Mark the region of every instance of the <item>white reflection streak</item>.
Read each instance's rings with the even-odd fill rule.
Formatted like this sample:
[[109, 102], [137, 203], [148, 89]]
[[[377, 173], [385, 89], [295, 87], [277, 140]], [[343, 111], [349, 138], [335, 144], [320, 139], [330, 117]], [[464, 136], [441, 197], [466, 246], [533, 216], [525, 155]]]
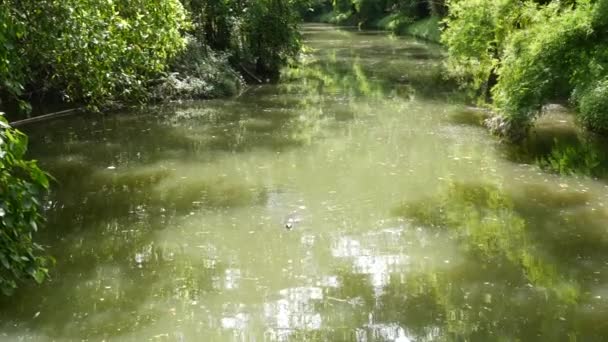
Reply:
[[361, 249], [360, 242], [351, 238], [347, 237], [341, 237], [338, 241], [332, 245], [331, 252], [332, 252], [332, 256], [345, 258], [346, 257], [352, 257], [357, 256], [362, 254]]
[[370, 324], [365, 326], [365, 328], [360, 328], [356, 330], [355, 334], [357, 342], [380, 341], [405, 342], [411, 342], [415, 340], [408, 336], [406, 331], [402, 327], [397, 324]]
[[222, 317], [221, 322], [222, 328], [226, 329], [243, 330], [246, 328], [249, 318], [250, 317], [246, 314], [242, 313], [239, 313], [232, 317]]
[[369, 274], [371, 278], [372, 284], [375, 288], [381, 288], [388, 285], [390, 273], [395, 270], [396, 266], [403, 264], [407, 261], [408, 257], [400, 255], [380, 255], [376, 256], [372, 255], [362, 255], [355, 258], [354, 263], [354, 271], [363, 274]]
[[228, 269], [225, 271], [224, 288], [227, 289], [234, 289], [238, 288], [238, 285], [241, 278], [241, 273], [240, 269]]
[[323, 299], [323, 290], [318, 287], [295, 287], [282, 290], [279, 292], [282, 298], [274, 302], [266, 303], [264, 307], [265, 316], [269, 322], [269, 329], [267, 333], [269, 340], [285, 341], [288, 340], [290, 335], [296, 330], [320, 330], [322, 323], [322, 319], [320, 314], [314, 310], [314, 301], [319, 301]]
[[370, 275], [371, 280], [377, 299], [381, 294], [383, 289], [388, 283], [390, 279], [390, 273], [398, 271], [398, 266], [405, 264], [409, 261], [409, 256], [405, 255], [374, 255], [372, 251], [362, 248], [360, 242], [350, 237], [342, 236], [332, 246], [332, 254], [334, 257], [349, 258], [353, 258], [353, 271], [360, 274], [366, 274]]

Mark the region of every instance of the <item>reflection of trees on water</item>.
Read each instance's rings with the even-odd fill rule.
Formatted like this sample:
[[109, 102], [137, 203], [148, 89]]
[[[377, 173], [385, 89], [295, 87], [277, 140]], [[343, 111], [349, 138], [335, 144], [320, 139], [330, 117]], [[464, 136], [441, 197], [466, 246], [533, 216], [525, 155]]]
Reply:
[[[334, 258], [346, 260], [344, 266], [337, 269], [336, 287], [325, 287], [315, 307], [323, 323], [316, 328], [294, 327], [290, 332], [293, 340], [308, 339], [343, 341], [409, 340], [414, 341], [517, 339], [528, 340], [600, 340], [608, 331], [608, 324], [600, 320], [608, 308], [602, 284], [608, 279], [598, 271], [604, 267], [591, 260], [608, 260], [608, 240], [605, 230], [608, 213], [589, 210], [583, 206], [590, 199], [586, 194], [541, 186], [508, 192], [498, 186], [486, 184], [448, 182], [437, 198], [404, 203], [395, 209], [395, 213], [405, 218], [406, 222], [402, 229], [387, 229], [357, 237], [336, 237], [331, 247]], [[374, 245], [382, 234], [390, 234], [390, 241], [402, 243], [413, 238], [433, 249], [450, 247], [434, 237], [442, 236], [454, 244], [456, 253], [452, 259], [436, 262], [404, 257], [408, 254], [376, 255]]]
[[[350, 48], [339, 48], [329, 45], [318, 49], [304, 56], [301, 64], [297, 67], [286, 69], [283, 74], [284, 83], [280, 85], [281, 89], [289, 93], [307, 94], [307, 97], [302, 99], [303, 103], [318, 104], [322, 101], [348, 99], [351, 104], [359, 99], [372, 100], [400, 99], [409, 100], [414, 97], [421, 97], [426, 99], [443, 98], [450, 95], [455, 87], [442, 78], [441, 54], [430, 46], [416, 44], [411, 41], [398, 39], [390, 43], [391, 47], [379, 46], [376, 53], [374, 47], [359, 48], [356, 43]], [[400, 56], [393, 59], [387, 58], [387, 55]], [[319, 42], [315, 41], [315, 46], [322, 46]]]
[[502, 146], [507, 157], [514, 162], [536, 164], [545, 171], [565, 175], [579, 175], [596, 178], [604, 181], [608, 181], [608, 142], [606, 138], [577, 129], [572, 120], [573, 113], [569, 113], [562, 109], [556, 109], [548, 114], [549, 118], [541, 122], [530, 132], [525, 140], [517, 144]]
[[[354, 337], [339, 326], [348, 326], [334, 317], [348, 317], [348, 321], [361, 329], [356, 337], [362, 341], [378, 340], [378, 325], [416, 341], [457, 340], [492, 340], [498, 338], [532, 340], [599, 339], [608, 332], [608, 326], [605, 322], [591, 327], [606, 311], [606, 303], [594, 294], [594, 288], [605, 278], [596, 271], [602, 267], [586, 265], [593, 258], [607, 259], [606, 232], [602, 229], [608, 220], [607, 215], [584, 210], [556, 215], [556, 211], [580, 208], [588, 199], [584, 194], [556, 190], [544, 187], [511, 194], [494, 185], [459, 183], [450, 182], [437, 198], [402, 204], [394, 211], [412, 224], [405, 229], [419, 228], [449, 237], [462, 257], [440, 267], [428, 264], [421, 267], [412, 264], [405, 270], [390, 272], [390, 277], [380, 293], [375, 289], [374, 276], [353, 264], [349, 271], [340, 273], [338, 288], [327, 290], [328, 296], [341, 298], [340, 304], [349, 315], [339, 314], [332, 305], [322, 307], [326, 332], [317, 331], [306, 336], [321, 336], [347, 340]], [[362, 247], [352, 242], [338, 242], [345, 250], [358, 255]], [[580, 238], [574, 244], [565, 228], [591, 238]], [[560, 242], [562, 252], [551, 245]], [[386, 257], [385, 268], [392, 263]], [[560, 254], [565, 252], [569, 257], [565, 258]], [[557, 231], [548, 231], [553, 226]], [[594, 257], [583, 257], [592, 253]]]
[[[52, 281], [37, 288], [25, 288], [14, 297], [3, 300], [0, 316], [6, 324], [4, 333], [11, 334], [8, 323], [20, 334], [30, 329], [49, 340], [69, 336], [97, 340], [137, 333], [149, 326], [156, 326], [159, 320], [165, 320], [190, 309], [193, 303], [202, 302], [207, 298], [230, 285], [239, 276], [217, 260], [212, 250], [204, 250], [208, 257], [193, 259], [172, 248], [167, 248], [154, 241], [154, 230], [149, 227], [158, 223], [140, 218], [139, 223], [125, 218], [101, 222], [87, 227], [87, 231], [65, 236], [62, 245], [56, 245], [50, 252], [59, 260]], [[9, 303], [20, 303], [16, 308]]]
[[[49, 132], [37, 131], [45, 145], [32, 146], [41, 155], [51, 156], [45, 162], [61, 184], [49, 200], [50, 228], [42, 232], [56, 247], [50, 252], [58, 258], [55, 280], [35, 290], [25, 288], [9, 301], [20, 304], [15, 308], [5, 301], [0, 312], [1, 319], [55, 337], [70, 336], [97, 339], [143, 334], [178, 340], [184, 336], [162, 335], [160, 320], [189, 325], [189, 333], [215, 331], [217, 339], [259, 337], [275, 340], [385, 341], [494, 340], [498, 338], [530, 340], [599, 339], [608, 334], [605, 265], [608, 260], [607, 212], [587, 205], [591, 198], [586, 194], [540, 186], [506, 190], [506, 186], [448, 181], [437, 197], [404, 203], [395, 208], [396, 219], [365, 234], [331, 235], [328, 247], [315, 244], [320, 235], [302, 235], [302, 251], [283, 250], [274, 246], [258, 253], [279, 261], [267, 264], [280, 271], [284, 260], [310, 251], [301, 261], [314, 275], [318, 253], [333, 264], [329, 273], [315, 276], [295, 272], [301, 282], [278, 289], [268, 289], [264, 279], [246, 279], [252, 256], [229, 257], [234, 263], [221, 262], [217, 247], [209, 243], [185, 248], [178, 241], [164, 246], [161, 231], [184, 226], [180, 219], [202, 211], [245, 208], [267, 205], [267, 213], [274, 223], [288, 208], [289, 195], [282, 197], [237, 172], [225, 178], [204, 167], [224, 156], [258, 149], [273, 152], [313, 143], [328, 125], [356, 119], [364, 102], [370, 107], [387, 100], [402, 103], [416, 97], [431, 99], [446, 95], [436, 87], [437, 72], [434, 57], [425, 50], [398, 51], [397, 55], [411, 54], [418, 68], [355, 53], [352, 49], [315, 51], [330, 55], [316, 60], [314, 55], [300, 67], [287, 70], [281, 88], [259, 87], [237, 99], [161, 109], [157, 116], [119, 116], [96, 120], [70, 121], [71, 127], [50, 127]], [[547, 154], [566, 167], [580, 152], [557, 148]], [[267, 301], [253, 304], [237, 297], [249, 289]], [[262, 246], [283, 241], [250, 236], [248, 242]], [[493, 161], [482, 160], [475, 170], [497, 168]], [[450, 163], [438, 166], [437, 174], [449, 174]], [[234, 239], [234, 244], [222, 247], [235, 252], [243, 240]], [[275, 214], [270, 204], [276, 196], [279, 204]], [[588, 157], [590, 168], [596, 170], [595, 159]], [[414, 145], [407, 147], [419, 152], [426, 149]], [[453, 117], [457, 122], [467, 121], [468, 117]]]
[[[530, 239], [526, 220], [515, 209], [514, 200], [494, 186], [451, 183], [444, 194], [437, 199], [406, 204], [397, 209], [398, 213], [413, 220], [414, 224], [437, 229], [448, 229], [447, 233], [454, 238], [465, 256], [464, 262], [449, 269], [434, 273], [430, 279], [423, 273], [422, 280], [428, 286], [421, 291], [413, 288], [416, 297], [434, 301], [441, 309], [434, 318], [442, 323], [446, 337], [452, 334], [475, 339], [496, 336], [522, 337], [532, 333], [521, 326], [520, 315], [525, 313], [530, 320], [541, 320], [554, 321], [556, 315], [560, 317], [567, 316], [569, 309], [579, 298], [579, 286], [565, 275], [558, 273], [556, 267]], [[409, 293], [412, 289], [409, 284], [393, 286], [393, 291]], [[535, 315], [535, 308], [544, 301], [543, 312]], [[539, 331], [543, 334], [554, 335], [555, 331]], [[410, 309], [406, 300], [403, 304]], [[437, 324], [435, 320], [426, 323]]]

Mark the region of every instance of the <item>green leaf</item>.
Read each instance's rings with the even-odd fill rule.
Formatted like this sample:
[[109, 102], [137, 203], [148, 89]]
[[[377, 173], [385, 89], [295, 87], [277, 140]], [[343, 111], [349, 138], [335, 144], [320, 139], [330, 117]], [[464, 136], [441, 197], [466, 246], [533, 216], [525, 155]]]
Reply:
[[11, 268], [9, 263], [7, 259], [3, 253], [0, 253], [0, 263], [8, 270], [12, 269]]
[[40, 269], [34, 274], [34, 278], [37, 283], [40, 284], [45, 280], [47, 273], [46, 274], [46, 269]]
[[2, 293], [6, 296], [10, 296], [13, 295], [16, 287], [16, 284], [13, 282], [1, 281], [4, 279], [0, 280], [0, 289]]

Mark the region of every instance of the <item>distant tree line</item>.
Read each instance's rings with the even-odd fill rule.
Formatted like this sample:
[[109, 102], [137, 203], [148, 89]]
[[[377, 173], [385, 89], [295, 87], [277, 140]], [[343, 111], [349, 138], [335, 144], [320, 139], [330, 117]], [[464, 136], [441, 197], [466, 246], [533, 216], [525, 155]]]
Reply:
[[306, 19], [313, 19], [325, 14], [325, 19], [332, 22], [344, 24], [345, 23], [355, 24], [364, 27], [373, 27], [380, 21], [388, 16], [399, 16], [402, 20], [409, 21], [417, 20], [431, 16], [443, 17], [447, 12], [445, 0], [306, 0], [301, 2], [300, 9], [302, 16]]

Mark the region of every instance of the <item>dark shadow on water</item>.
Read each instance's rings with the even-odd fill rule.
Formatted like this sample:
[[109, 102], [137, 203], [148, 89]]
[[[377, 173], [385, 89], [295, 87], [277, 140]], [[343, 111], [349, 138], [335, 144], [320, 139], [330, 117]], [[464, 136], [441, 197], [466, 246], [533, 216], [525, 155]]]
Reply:
[[484, 127], [484, 121], [489, 117], [488, 113], [481, 109], [475, 108], [467, 108], [462, 110], [451, 112], [448, 120], [452, 123], [459, 125], [473, 126], [476, 127]]
[[[16, 333], [32, 330], [50, 339], [71, 336], [95, 340], [110, 339], [139, 330], [163, 317], [170, 308], [147, 305], [150, 298], [165, 298], [169, 301], [176, 298], [182, 298], [190, 301], [201, 300], [218, 291], [214, 286], [214, 279], [224, 273], [227, 266], [219, 262], [210, 268], [203, 259], [197, 261], [181, 257], [179, 252], [165, 250], [152, 242], [155, 232], [163, 228], [159, 220], [140, 217], [136, 223], [130, 218], [111, 220], [87, 227], [87, 231], [76, 235], [67, 235], [60, 239], [61, 243], [51, 247], [49, 251], [57, 260], [57, 265], [52, 274], [52, 279], [40, 286], [25, 286], [19, 289], [13, 297], [0, 297], [0, 318], [7, 328], [12, 321]], [[137, 230], [123, 231], [117, 228], [140, 225]], [[9, 329], [3, 333], [13, 332]]]
[[[447, 230], [466, 240], [472, 238], [480, 242], [474, 249], [479, 248], [485, 253], [492, 252], [507, 253], [505, 249], [511, 246], [517, 249], [528, 247], [527, 254], [537, 251], [548, 257], [551, 263], [562, 269], [560, 274], [567, 275], [570, 271], [575, 272], [574, 266], [583, 267], [581, 260], [608, 260], [608, 232], [605, 228], [608, 224], [608, 210], [589, 208], [590, 196], [584, 192], [573, 191], [541, 185], [528, 185], [522, 190], [504, 190], [492, 185], [461, 183], [451, 183], [445, 192], [436, 198], [412, 202], [406, 202], [394, 209], [395, 215], [407, 218], [417, 225], [435, 229]], [[521, 250], [514, 254], [508, 253], [512, 258], [525, 251]], [[531, 245], [527, 247], [521, 244], [525, 241]]]
[[564, 175], [582, 175], [608, 181], [608, 139], [600, 137], [591, 133], [580, 131], [571, 124], [567, 125], [535, 128], [523, 142], [515, 145], [503, 145], [503, 152], [508, 159], [518, 163], [535, 164], [546, 171]]
[[[222, 274], [226, 266], [219, 263], [209, 268], [203, 259], [192, 261], [189, 257], [180, 258], [179, 251], [168, 251], [154, 244], [155, 234], [175, 226], [180, 217], [192, 212], [250, 206], [263, 202], [266, 196], [264, 188], [241, 180], [226, 179], [213, 175], [186, 180], [178, 173], [161, 163], [166, 160], [189, 160], [195, 164], [204, 165], [214, 160], [218, 152], [239, 151], [241, 142], [251, 148], [288, 148], [290, 135], [265, 137], [266, 132], [273, 132], [279, 120], [285, 132], [295, 132], [302, 127], [287, 127], [293, 115], [257, 123], [241, 112], [224, 118], [211, 111], [193, 114], [193, 118], [174, 109], [171, 115], [165, 113], [78, 117], [27, 127], [31, 140], [31, 152], [57, 180], [48, 198], [47, 223], [37, 236], [37, 241], [48, 247], [49, 254], [56, 258], [57, 264], [51, 271], [51, 280], [41, 286], [25, 285], [11, 298], [0, 298], [0, 319], [8, 325], [13, 321], [15, 332], [30, 330], [53, 337], [78, 336], [84, 339], [103, 340], [133, 331], [152, 323], [166, 313], [167, 308], [150, 308], [145, 305], [152, 297], [174, 298], [181, 295], [195, 301], [214, 291], [213, 279]], [[217, 140], [226, 140], [233, 143], [218, 144]], [[182, 280], [170, 279], [167, 275], [175, 276]], [[216, 134], [216, 141], [208, 138]]]
[[[423, 336], [437, 326], [456, 335], [447, 335], [458, 339], [491, 340], [497, 337], [527, 340], [560, 340], [565, 336], [576, 336], [583, 340], [598, 340], [608, 332], [608, 324], [603, 324], [591, 330], [580, 329], [577, 322], [584, 321], [579, 312], [592, 298], [591, 293], [598, 284], [607, 284], [608, 277], [602, 274], [608, 257], [608, 212], [588, 209], [586, 205], [590, 199], [587, 194], [542, 186], [530, 187], [518, 192], [509, 192], [493, 185], [469, 183], [448, 183], [445, 191], [434, 198], [402, 204], [395, 208], [394, 214], [408, 219], [414, 226], [448, 235], [455, 241], [466, 257], [465, 261], [446, 270], [409, 276], [405, 283], [395, 278], [385, 296], [386, 312], [406, 326], [416, 323], [412, 329]], [[600, 304], [596, 310], [591, 309], [590, 317], [602, 315], [604, 308]], [[450, 330], [454, 323], [462, 328], [456, 332]], [[420, 323], [413, 316], [424, 318]]]

